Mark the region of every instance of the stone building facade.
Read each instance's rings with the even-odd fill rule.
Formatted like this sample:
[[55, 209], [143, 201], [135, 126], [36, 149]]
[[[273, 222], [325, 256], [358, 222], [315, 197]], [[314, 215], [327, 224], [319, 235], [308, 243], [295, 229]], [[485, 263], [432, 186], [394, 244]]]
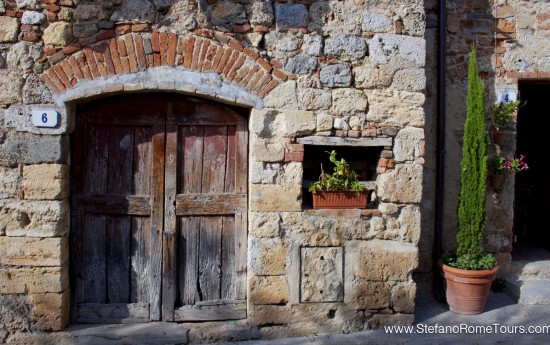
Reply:
[[[430, 272], [433, 232], [435, 143], [436, 17], [437, 1], [306, 1], [126, 0], [104, 1], [68, 0], [12, 0], [0, 2], [0, 122], [0, 320], [0, 339], [8, 341], [19, 333], [63, 330], [74, 315], [74, 278], [70, 273], [74, 252], [71, 235], [75, 228], [72, 213], [71, 153], [79, 139], [75, 135], [83, 105], [108, 100], [117, 95], [163, 93], [187, 99], [201, 99], [222, 108], [228, 105], [244, 109], [247, 125], [247, 198], [244, 216], [246, 258], [239, 272], [245, 272], [246, 323], [258, 326], [266, 337], [281, 334], [309, 334], [318, 331], [351, 332], [375, 328], [388, 324], [412, 324], [417, 287], [412, 272]], [[459, 129], [463, 120], [467, 50], [471, 41], [483, 46], [482, 70], [494, 81], [494, 90], [516, 88], [517, 78], [548, 78], [549, 66], [545, 47], [548, 5], [543, 2], [486, 3], [482, 1], [448, 2], [447, 86], [449, 119], [448, 196], [456, 191], [459, 155]], [[367, 162], [365, 182], [371, 190], [369, 206], [362, 210], [313, 210], [308, 201], [306, 174], [313, 157], [329, 148], [350, 154], [353, 162]], [[490, 245], [509, 261], [510, 224], [504, 220], [490, 219]], [[31, 120], [32, 111], [54, 110], [59, 116], [55, 127], [37, 127]], [[452, 245], [454, 200], [450, 197], [446, 213], [445, 242]], [[513, 182], [508, 183], [499, 198], [513, 198]], [[508, 202], [490, 207], [489, 212], [511, 209]], [[531, 39], [528, 50], [516, 42], [524, 39]], [[531, 63], [518, 63], [519, 56]]]

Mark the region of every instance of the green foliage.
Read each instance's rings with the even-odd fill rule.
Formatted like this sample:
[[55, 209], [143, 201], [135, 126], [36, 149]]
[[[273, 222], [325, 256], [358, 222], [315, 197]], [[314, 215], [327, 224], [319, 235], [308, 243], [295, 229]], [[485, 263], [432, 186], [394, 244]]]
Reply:
[[331, 152], [327, 152], [330, 155], [329, 160], [334, 164], [333, 173], [331, 174], [324, 172], [322, 165], [321, 166], [321, 175], [318, 181], [314, 183], [309, 187], [309, 191], [314, 193], [321, 190], [327, 191], [350, 190], [356, 191], [358, 193], [362, 192], [365, 188], [359, 181], [356, 172], [350, 169], [349, 163], [344, 159], [336, 160], [336, 150]]
[[470, 53], [468, 76], [467, 112], [464, 130], [463, 153], [461, 165], [461, 183], [459, 196], [457, 242], [458, 246], [454, 263], [455, 267], [470, 269], [486, 268], [491, 265], [495, 265], [496, 261], [483, 252], [482, 245], [486, 217], [485, 212], [487, 169], [487, 148], [488, 140], [485, 125], [484, 92], [484, 83], [479, 77], [476, 59], [476, 51], [473, 47]]
[[443, 262], [448, 265], [454, 267], [462, 269], [473, 270], [486, 270], [491, 269], [497, 265], [497, 262], [493, 254], [489, 253], [484, 253], [481, 255], [476, 255], [466, 254], [459, 256], [453, 252], [452, 254], [448, 255], [443, 258]]
[[516, 111], [520, 106], [520, 99], [515, 101], [505, 102], [499, 102], [494, 104], [492, 110], [492, 121], [494, 126], [498, 129], [506, 126], [511, 123], [514, 117]]

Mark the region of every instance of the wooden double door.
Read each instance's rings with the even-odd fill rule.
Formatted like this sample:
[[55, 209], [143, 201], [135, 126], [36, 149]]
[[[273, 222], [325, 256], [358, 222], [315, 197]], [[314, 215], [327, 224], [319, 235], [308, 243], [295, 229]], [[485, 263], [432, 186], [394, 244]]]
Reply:
[[188, 321], [240, 319], [246, 317], [247, 173], [247, 156], [248, 136], [246, 120], [239, 111], [203, 100], [167, 94], [135, 94], [115, 97], [79, 106], [77, 110], [77, 125], [72, 138], [71, 171], [71, 242], [72, 316], [74, 322], [90, 323], [144, 322], [157, 320], [172, 321]]

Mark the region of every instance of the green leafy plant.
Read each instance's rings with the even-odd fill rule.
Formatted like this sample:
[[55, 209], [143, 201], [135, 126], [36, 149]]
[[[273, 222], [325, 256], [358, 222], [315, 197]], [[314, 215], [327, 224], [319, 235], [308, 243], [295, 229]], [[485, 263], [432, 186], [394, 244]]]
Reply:
[[499, 129], [508, 125], [511, 123], [514, 117], [517, 110], [521, 105], [520, 99], [515, 101], [503, 102], [503, 101], [495, 103], [492, 109], [492, 122], [496, 129]]
[[458, 211], [457, 248], [456, 254], [443, 258], [445, 263], [454, 267], [473, 270], [493, 268], [498, 263], [492, 254], [487, 254], [483, 251], [482, 244], [486, 218], [485, 212], [487, 167], [487, 152], [488, 138], [485, 126], [484, 91], [484, 83], [479, 77], [476, 58], [476, 51], [473, 47], [470, 53], [468, 76], [467, 111], [464, 129], [463, 154], [461, 164], [461, 180]]
[[330, 152], [326, 151], [330, 156], [329, 158], [330, 162], [334, 164], [333, 173], [331, 174], [325, 172], [321, 164], [321, 174], [319, 180], [315, 182], [309, 187], [309, 191], [314, 193], [320, 191], [335, 191], [352, 190], [358, 193], [363, 192], [365, 188], [360, 182], [355, 171], [351, 169], [348, 162], [344, 159], [337, 160], [335, 151], [334, 150]]
[[497, 167], [496, 165], [497, 172], [501, 173], [500, 172], [512, 174], [528, 169], [528, 166], [524, 159], [527, 158], [523, 155], [520, 155], [520, 157], [511, 157], [513, 158], [507, 157], [499, 156], [497, 160]]

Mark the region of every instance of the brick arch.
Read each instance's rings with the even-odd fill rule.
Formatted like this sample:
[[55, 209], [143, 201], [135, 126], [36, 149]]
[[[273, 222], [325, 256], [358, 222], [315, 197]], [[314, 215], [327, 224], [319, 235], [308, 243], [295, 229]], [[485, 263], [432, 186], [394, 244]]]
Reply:
[[253, 95], [264, 96], [289, 77], [288, 75], [273, 66], [252, 49], [243, 46], [235, 40], [224, 35], [219, 39], [190, 35], [181, 35], [155, 31], [148, 33], [139, 32], [109, 37], [81, 48], [49, 68], [40, 77], [58, 96], [75, 89], [79, 85], [96, 81], [97, 86], [112, 77], [146, 73], [157, 67], [170, 67], [176, 72], [197, 72], [208, 74], [214, 73], [221, 78], [222, 83], [236, 85]]

